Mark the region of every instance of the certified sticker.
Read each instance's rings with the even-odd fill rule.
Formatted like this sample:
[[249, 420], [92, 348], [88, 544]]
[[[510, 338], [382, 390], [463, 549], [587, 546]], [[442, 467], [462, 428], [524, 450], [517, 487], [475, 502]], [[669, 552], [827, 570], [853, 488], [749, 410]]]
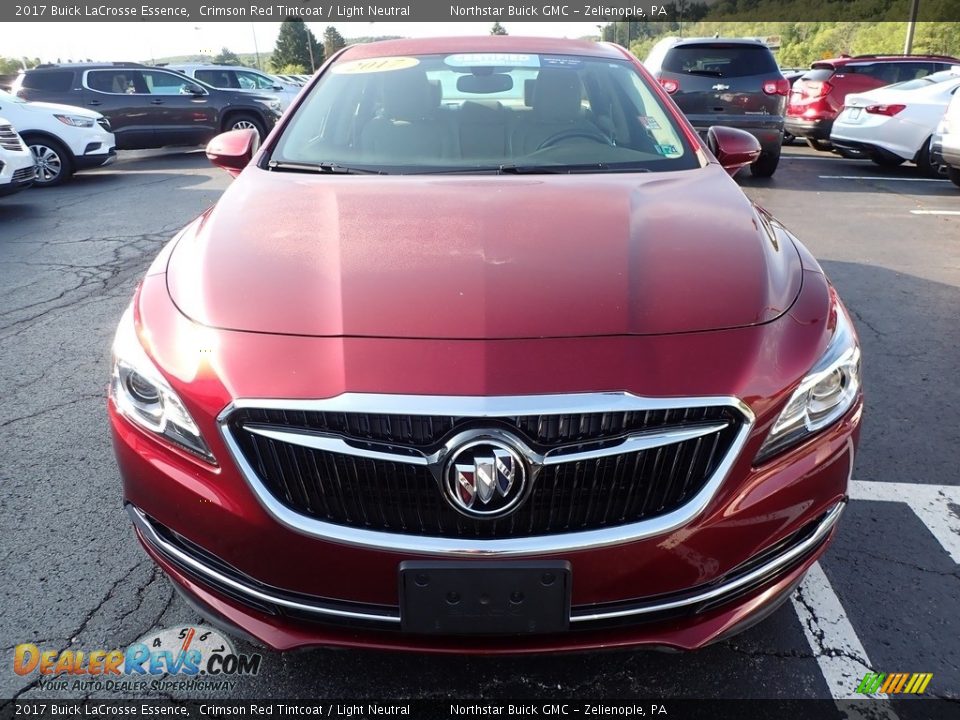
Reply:
[[411, 68], [419, 64], [419, 59], [411, 57], [381, 57], [351, 61], [333, 65], [332, 74], [362, 74], [395, 71]]
[[540, 67], [540, 59], [538, 55], [515, 53], [462, 53], [448, 56], [444, 59], [444, 63], [451, 67], [479, 67], [486, 66], [509, 67]]

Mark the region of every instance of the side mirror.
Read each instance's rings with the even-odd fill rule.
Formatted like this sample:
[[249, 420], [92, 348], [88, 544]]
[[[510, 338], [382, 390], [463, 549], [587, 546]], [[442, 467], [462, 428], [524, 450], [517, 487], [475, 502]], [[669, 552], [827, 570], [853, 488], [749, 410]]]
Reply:
[[235, 178], [249, 163], [259, 147], [260, 140], [258, 132], [254, 129], [242, 129], [227, 132], [216, 136], [208, 144], [206, 148], [206, 155], [213, 165], [224, 170]]
[[273, 91], [283, 91], [284, 88], [280, 85], [273, 85], [272, 88]]
[[711, 126], [707, 134], [707, 145], [723, 168], [732, 176], [743, 167], [756, 161], [761, 153], [761, 147], [758, 140], [748, 132], [733, 128], [722, 126]]

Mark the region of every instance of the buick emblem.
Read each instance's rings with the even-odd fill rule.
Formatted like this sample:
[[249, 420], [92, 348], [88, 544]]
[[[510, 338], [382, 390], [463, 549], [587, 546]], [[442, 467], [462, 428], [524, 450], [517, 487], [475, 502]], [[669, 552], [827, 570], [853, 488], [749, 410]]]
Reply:
[[499, 440], [488, 438], [479, 438], [453, 449], [444, 474], [444, 483], [447, 496], [452, 506], [464, 515], [480, 518], [492, 518], [504, 515], [516, 507], [523, 497], [526, 486], [527, 471], [520, 454], [513, 446]]

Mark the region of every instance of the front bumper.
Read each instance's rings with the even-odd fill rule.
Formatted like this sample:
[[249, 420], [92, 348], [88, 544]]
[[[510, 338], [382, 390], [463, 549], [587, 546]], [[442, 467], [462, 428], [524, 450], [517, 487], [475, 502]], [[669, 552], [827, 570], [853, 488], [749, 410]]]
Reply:
[[[509, 636], [458, 636], [416, 635], [401, 632], [397, 584], [399, 564], [413, 555], [355, 547], [304, 536], [279, 525], [262, 507], [239, 498], [218, 497], [215, 488], [198, 484], [188, 460], [150, 450], [154, 443], [111, 410], [116, 450], [125, 482], [128, 510], [142, 545], [184, 593], [224, 626], [280, 650], [309, 646], [338, 646], [442, 652], [518, 653], [650, 645], [691, 651], [742, 630], [768, 614], [796, 586], [812, 563], [825, 551], [845, 503], [847, 482], [852, 470], [861, 409], [860, 403], [840, 422], [814, 439], [733, 483], [750, 491], [737, 493], [735, 502], [723, 502], [675, 532], [622, 545], [548, 556], [570, 561], [573, 569], [573, 600], [569, 631], [560, 634]], [[267, 572], [265, 562], [281, 572]]]
[[112, 146], [105, 149], [99, 147], [89, 154], [74, 157], [75, 166], [77, 170], [91, 169], [106, 166], [112, 164], [117, 158], [116, 148]]

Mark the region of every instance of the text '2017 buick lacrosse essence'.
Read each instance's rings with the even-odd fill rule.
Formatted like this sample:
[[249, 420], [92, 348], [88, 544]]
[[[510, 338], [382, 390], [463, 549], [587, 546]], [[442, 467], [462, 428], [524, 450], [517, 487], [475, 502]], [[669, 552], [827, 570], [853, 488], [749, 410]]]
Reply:
[[862, 412], [859, 343], [848, 313], [812, 255], [778, 222], [747, 199], [729, 175], [757, 159], [760, 145], [744, 131], [713, 127], [704, 142], [638, 60], [618, 46], [577, 41], [489, 37], [391, 41], [350, 47], [330, 58], [261, 147], [251, 130], [232, 131], [211, 141], [207, 156], [237, 177], [217, 204], [177, 234], [150, 267], [116, 333], [109, 411], [128, 512], [145, 549], [207, 618], [280, 649], [308, 646], [357, 646], [443, 652], [525, 652], [642, 645], [694, 650], [757, 623], [789, 595], [829, 543], [845, 504]]

